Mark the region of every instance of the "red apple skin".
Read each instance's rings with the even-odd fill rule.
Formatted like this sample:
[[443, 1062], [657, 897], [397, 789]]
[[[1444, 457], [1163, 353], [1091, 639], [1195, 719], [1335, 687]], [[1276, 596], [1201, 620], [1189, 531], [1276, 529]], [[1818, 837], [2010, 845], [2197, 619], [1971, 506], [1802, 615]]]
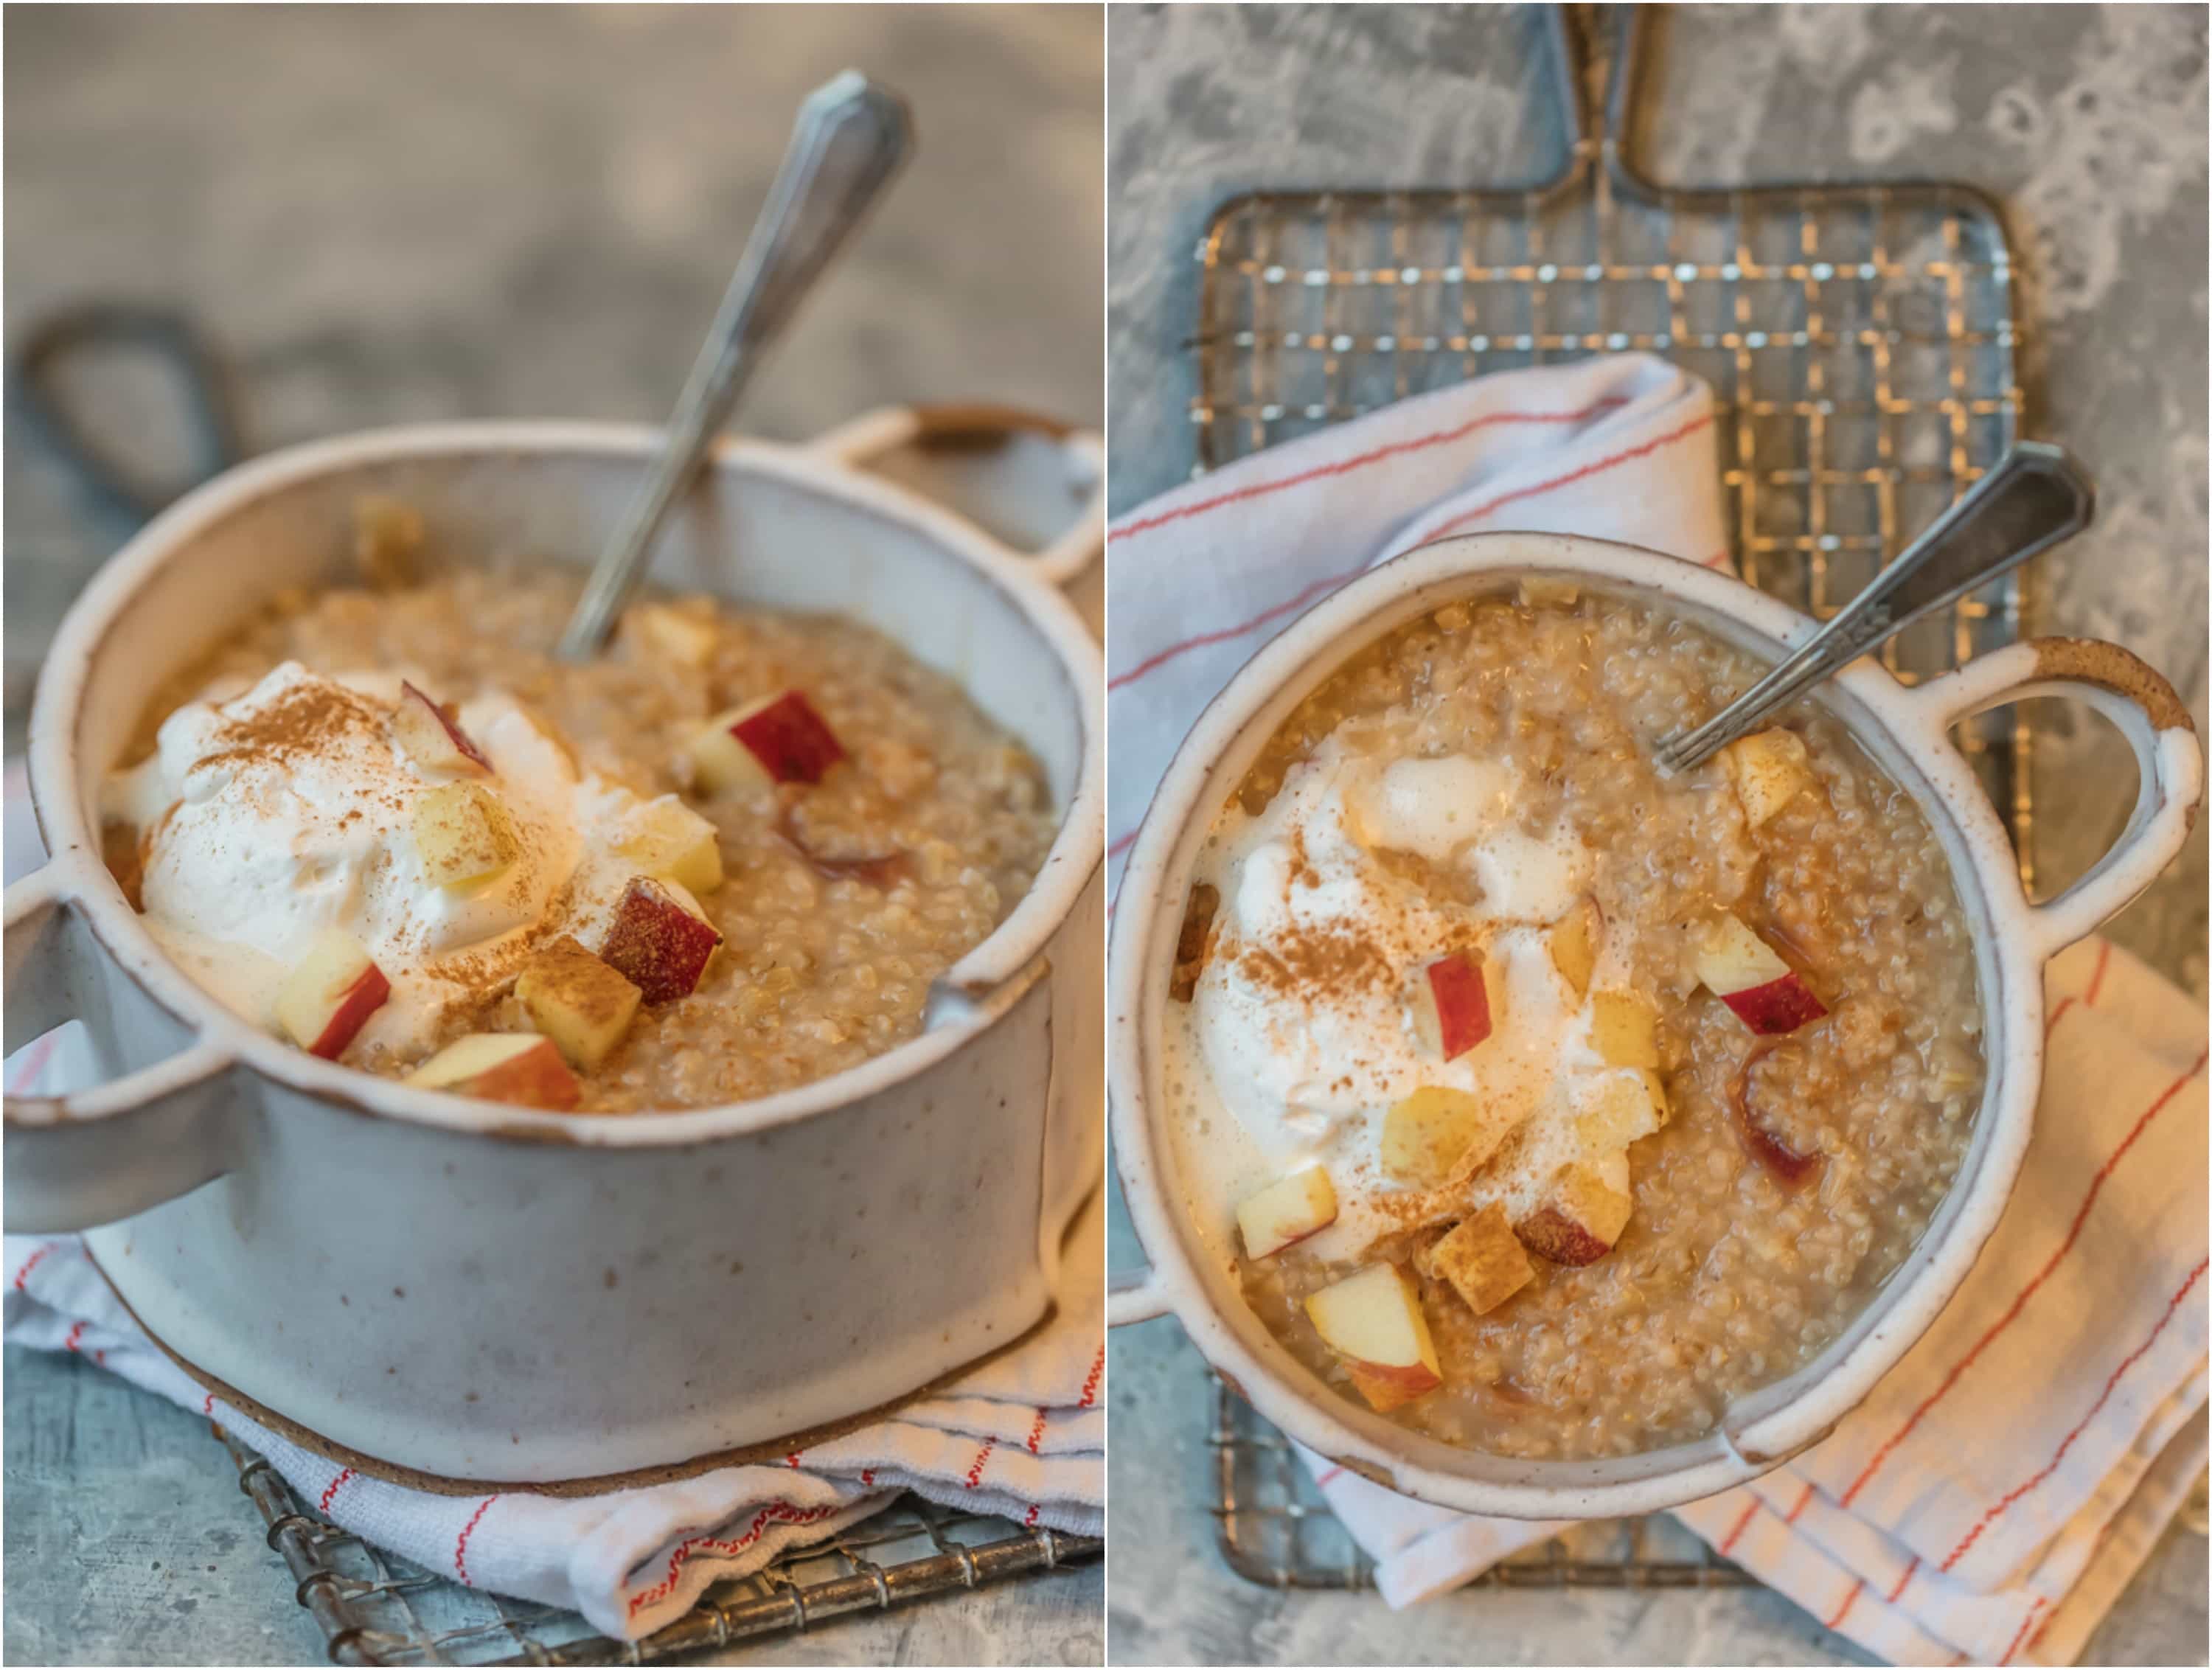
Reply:
[[491, 764], [442, 707], [410, 683], [402, 680], [403, 701], [410, 696], [421, 701], [439, 721], [448, 737], [459, 750], [484, 773], [489, 774], [492, 771]]
[[1467, 956], [1455, 955], [1430, 963], [1426, 971], [1431, 993], [1436, 1007], [1443, 1060], [1451, 1060], [1476, 1047], [1491, 1035], [1492, 1024], [1486, 986], [1481, 968]]
[[801, 691], [788, 690], [755, 713], [731, 725], [731, 733], [751, 753], [773, 780], [817, 784], [831, 767], [846, 758], [845, 751], [829, 726]]
[[1753, 1033], [1765, 1035], [1788, 1034], [1829, 1012], [1795, 970], [1778, 979], [1747, 990], [1723, 994], [1723, 1000]]
[[447, 1087], [453, 1092], [492, 1101], [552, 1111], [572, 1111], [580, 1101], [580, 1084], [549, 1037], [541, 1047], [522, 1051], [482, 1073]]
[[1552, 1263], [1578, 1267], [1594, 1263], [1610, 1252], [1612, 1244], [1597, 1239], [1586, 1227], [1553, 1206], [1545, 1206], [1515, 1225], [1515, 1232], [1527, 1248]]
[[692, 993], [722, 937], [709, 924], [692, 915], [663, 889], [645, 878], [633, 878], [621, 902], [599, 957], [640, 988], [644, 1002], [659, 1005]]
[[1417, 1400], [1442, 1385], [1442, 1378], [1421, 1362], [1403, 1365], [1380, 1365], [1353, 1360], [1346, 1365], [1356, 1388], [1376, 1411], [1386, 1413]]
[[1803, 1153], [1786, 1145], [1764, 1122], [1756, 1106], [1757, 1094], [1756, 1071], [1760, 1062], [1777, 1046], [1770, 1043], [1754, 1047], [1729, 1086], [1729, 1102], [1741, 1140], [1750, 1156], [1789, 1191], [1801, 1190], [1816, 1178], [1825, 1165], [1825, 1155]]
[[332, 1014], [308, 1052], [327, 1060], [337, 1060], [367, 1022], [368, 1017], [389, 998], [389, 981], [380, 969], [372, 963], [341, 995]]

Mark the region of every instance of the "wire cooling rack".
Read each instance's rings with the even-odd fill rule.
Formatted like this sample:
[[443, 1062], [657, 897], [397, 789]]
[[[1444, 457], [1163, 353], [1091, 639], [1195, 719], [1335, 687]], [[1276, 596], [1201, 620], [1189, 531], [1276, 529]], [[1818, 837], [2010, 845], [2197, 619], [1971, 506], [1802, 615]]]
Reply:
[[[1358, 1589], [1372, 1584], [1374, 1565], [1332, 1511], [1285, 1438], [1217, 1378], [1211, 1388], [1215, 1500], [1222, 1550], [1231, 1567], [1249, 1582], [1279, 1588]], [[1755, 1586], [1756, 1581], [1736, 1565], [1713, 1554], [1703, 1541], [1668, 1517], [1587, 1522], [1502, 1561], [1474, 1581], [1473, 1588], [1730, 1588]]]
[[[1255, 193], [1224, 204], [1202, 239], [1194, 429], [1200, 471], [1401, 399], [1486, 373], [1631, 349], [1651, 351], [1700, 375], [1712, 386], [1732, 557], [1743, 577], [1815, 617], [1832, 616], [2010, 446], [2021, 425], [2013, 257], [1999, 209], [1974, 188], [1957, 184], [1801, 185], [1688, 190], [1658, 184], [1632, 157], [1643, 7], [1547, 8], [1535, 70], [1562, 114], [1565, 158], [1548, 179], [1513, 190]], [[1251, 1581], [1284, 1588], [1364, 1587], [1372, 1570], [1273, 1430], [1217, 1383], [1212, 1437], [1220, 1546], [1231, 1568]], [[1666, 1519], [1594, 1524], [1497, 1568], [1487, 1581], [1506, 1585], [1729, 1586], [1753, 1582]], [[2023, 636], [2029, 598], [2021, 569], [1893, 639], [1882, 660], [1908, 683]], [[1969, 721], [1958, 738], [2012, 833], [2024, 881], [2033, 884], [2031, 732], [2019, 707]]]
[[[1565, 161], [1554, 176], [1522, 190], [1261, 192], [1224, 204], [1202, 239], [1194, 427], [1201, 471], [1400, 399], [1495, 371], [1570, 361], [1608, 351], [1649, 350], [1697, 373], [1712, 386], [1732, 554], [1743, 577], [1820, 619], [1834, 614], [2010, 446], [2021, 425], [2013, 257], [1998, 207], [1969, 185], [1937, 183], [1674, 189], [1640, 172], [1631, 155], [1642, 7], [1625, 6], [1616, 26], [1578, 27], [1562, 8], [1549, 9], [1540, 70], [1565, 114]], [[1909, 683], [2021, 637], [2028, 601], [2021, 570], [1893, 639], [1882, 659]], [[2013, 834], [2025, 878], [2033, 882], [2029, 727], [2018, 707], [1969, 723], [1960, 738]], [[1603, 76], [1601, 100], [1585, 92], [1586, 62]]]
[[717, 1583], [681, 1618], [634, 1644], [599, 1636], [579, 1614], [466, 1588], [378, 1550], [332, 1523], [295, 1495], [279, 1473], [227, 1431], [216, 1430], [239, 1470], [241, 1490], [263, 1517], [270, 1546], [282, 1556], [296, 1583], [295, 1597], [323, 1632], [330, 1661], [340, 1665], [583, 1666], [664, 1662], [759, 1637], [804, 1630], [845, 1613], [882, 1609], [1097, 1558], [1104, 1551], [1103, 1539], [1024, 1528], [1004, 1518], [951, 1512], [908, 1492], [886, 1509], [823, 1543], [786, 1553], [751, 1576]]

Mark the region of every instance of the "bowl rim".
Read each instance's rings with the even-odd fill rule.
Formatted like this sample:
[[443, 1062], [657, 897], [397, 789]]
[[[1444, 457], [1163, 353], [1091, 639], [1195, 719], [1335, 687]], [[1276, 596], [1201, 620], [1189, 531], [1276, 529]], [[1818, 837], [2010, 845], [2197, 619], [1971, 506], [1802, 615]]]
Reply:
[[[1176, 917], [1165, 884], [1185, 865], [1193, 822], [1212, 805], [1218, 764], [1287, 688], [1306, 689], [1374, 637], [1443, 600], [1435, 592], [1522, 574], [1589, 581], [1692, 619], [1707, 611], [1759, 641], [1759, 654], [1776, 659], [1819, 629], [1816, 622], [1735, 577], [1644, 548], [1559, 533], [1498, 531], [1435, 540], [1377, 564], [1314, 605], [1254, 654], [1212, 698], [1177, 747], [1141, 823], [1114, 899], [1108, 970], [1109, 1119], [1116, 1171], [1155, 1297], [1215, 1371], [1291, 1438], [1389, 1488], [1460, 1510], [1523, 1518], [1586, 1517], [1656, 1511], [1746, 1482], [1825, 1435], [1916, 1342], [1964, 1278], [2002, 1214], [2025, 1154], [2042, 1069], [2040, 958], [2030, 942], [2013, 849], [1994, 809], [1928, 703], [1869, 658], [1831, 680], [1913, 768], [1939, 803], [1962, 852], [1946, 850], [1986, 981], [1983, 1014], [2001, 1018], [2002, 1050], [1985, 1050], [1988, 1074], [1978, 1120], [1989, 1133], [1978, 1164], [1972, 1147], [1914, 1251], [1813, 1363], [1745, 1395], [1735, 1407], [1765, 1400], [1741, 1428], [1788, 1438], [1755, 1453], [1726, 1418], [1703, 1438], [1603, 1460], [1523, 1461], [1437, 1440], [1355, 1406], [1297, 1364], [1273, 1338], [1255, 1350], [1245, 1336], [1263, 1326], [1231, 1324], [1200, 1275], [1170, 1156], [1149, 1095], [1153, 945]], [[1819, 1379], [1778, 1400], [1773, 1394], [1841, 1351]], [[1847, 710], [1824, 701], [1864, 747], [1869, 726]]]
[[1002, 594], [1053, 653], [1066, 677], [1082, 745], [1071, 797], [1033, 884], [1004, 920], [939, 979], [969, 997], [915, 1036], [836, 1074], [751, 1101], [619, 1115], [535, 1110], [417, 1089], [300, 1052], [235, 1015], [185, 975], [155, 941], [106, 868], [83, 815], [75, 740], [84, 698], [109, 629], [146, 580], [219, 524], [259, 501], [318, 477], [365, 465], [450, 458], [568, 453], [645, 465], [658, 450], [662, 432], [650, 425], [557, 420], [495, 420], [403, 425], [360, 431], [276, 450], [220, 474], [166, 509], [103, 564], [64, 616], [36, 682], [27, 750], [32, 801], [49, 858], [17, 887], [45, 885], [76, 912], [101, 952], [191, 1035], [185, 1052], [209, 1046], [267, 1082], [352, 1112], [498, 1140], [615, 1148], [683, 1146], [767, 1131], [871, 1097], [922, 1073], [997, 1025], [1048, 971], [1047, 951], [1103, 862], [1104, 683], [1103, 651], [1063, 592], [1023, 568], [1023, 559], [934, 501], [809, 446], [734, 437], [720, 438], [707, 454], [712, 472], [770, 477], [831, 499], [927, 538]]

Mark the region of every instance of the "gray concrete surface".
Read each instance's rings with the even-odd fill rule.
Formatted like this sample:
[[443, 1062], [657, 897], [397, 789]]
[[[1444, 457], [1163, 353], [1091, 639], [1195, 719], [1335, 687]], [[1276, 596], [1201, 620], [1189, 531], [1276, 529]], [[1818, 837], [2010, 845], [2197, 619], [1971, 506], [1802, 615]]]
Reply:
[[[2042, 567], [2041, 629], [2114, 638], [2161, 668], [2206, 724], [2206, 27], [2197, 6], [1668, 7], [1658, 29], [1644, 154], [1662, 179], [1684, 184], [1925, 177], [1963, 179], [2004, 197], [2028, 273], [2022, 320], [2033, 433], [2065, 441], [2095, 467], [2102, 490], [2097, 529]], [[1541, 179], [1558, 126], [1532, 90], [1535, 22], [1524, 7], [1114, 7], [1109, 21], [1109, 333], [1113, 505], [1118, 514], [1187, 476], [1194, 369], [1182, 345], [1195, 317], [1195, 243], [1214, 208], [1237, 191], [1263, 187], [1457, 186]], [[1115, 1554], [1109, 1634], [1116, 1662], [1858, 1662], [1854, 1649], [1773, 1595], [1474, 1593], [1394, 1617], [1369, 1597], [1279, 1594], [1243, 1585], [1215, 1558], [1206, 1508], [1207, 1404], [1201, 1366], [1171, 1321], [1119, 1333], [1111, 1350]], [[2039, 713], [2037, 861], [2055, 883], [2081, 871], [2123, 824], [2132, 798], [2128, 763], [2101, 725], [2057, 708]], [[2206, 1655], [2205, 1542], [2177, 1530], [2091, 1645], [2094, 1662], [2203, 1663]], [[2188, 853], [2111, 931], [2199, 995], [2206, 989], [2206, 840], [2202, 826]], [[1134, 1252], [1117, 1211], [1115, 1259]]]
[[[1102, 411], [1102, 25], [1096, 8], [29, 8], [5, 17], [5, 331], [11, 344], [52, 307], [92, 298], [149, 300], [190, 309], [231, 356], [250, 440], [259, 448], [372, 425], [465, 416], [661, 419], [725, 285], [802, 94], [848, 64], [876, 73], [910, 96], [922, 143], [915, 166], [753, 386], [743, 427], [798, 439], [880, 402], [995, 398], [1097, 423]], [[82, 1365], [11, 1351], [5, 1369], [5, 1658], [11, 1662], [319, 1663], [322, 1643], [204, 1424]], [[744, 1662], [1096, 1662], [1102, 1657], [1103, 1568], [1096, 1564], [732, 1652]], [[116, 539], [11, 426], [5, 460], [6, 747], [18, 750], [31, 679], [60, 613]], [[149, 454], [163, 450], [137, 381], [100, 382], [105, 414]]]

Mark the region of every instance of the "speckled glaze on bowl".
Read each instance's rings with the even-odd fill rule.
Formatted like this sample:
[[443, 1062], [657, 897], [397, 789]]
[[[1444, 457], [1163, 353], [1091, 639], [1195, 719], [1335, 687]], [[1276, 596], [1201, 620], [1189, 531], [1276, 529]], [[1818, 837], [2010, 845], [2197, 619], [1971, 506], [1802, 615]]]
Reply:
[[1103, 458], [1097, 438], [999, 409], [947, 406], [876, 413], [809, 446], [722, 444], [655, 551], [654, 579], [759, 605], [838, 612], [877, 627], [945, 672], [1036, 754], [1063, 817], [1034, 888], [933, 989], [921, 1035], [843, 1073], [747, 1104], [610, 1118], [541, 1113], [408, 1088], [308, 1056], [231, 1016], [165, 959], [100, 862], [95, 793], [157, 683], [284, 586], [310, 586], [343, 574], [356, 496], [380, 492], [416, 505], [441, 545], [587, 564], [603, 546], [658, 444], [649, 429], [568, 424], [463, 424], [378, 432], [289, 450], [227, 473], [162, 515], [104, 568], [64, 620], [41, 675], [30, 734], [30, 783], [50, 861], [6, 894], [7, 1048], [78, 1017], [112, 1080], [65, 1098], [9, 1097], [5, 1111], [6, 1218], [10, 1232], [83, 1230], [100, 1269], [161, 1345], [234, 1402], [350, 1464], [433, 1487], [605, 1485], [789, 1443], [891, 1405], [1018, 1339], [1047, 1315], [1064, 1231], [1099, 1175], [1103, 671], [1097, 641], [1061, 591], [1103, 549]]
[[[1300, 1442], [1395, 1491], [1462, 1511], [1534, 1519], [1601, 1517], [1656, 1511], [1744, 1483], [1824, 1436], [1921, 1336], [1964, 1278], [2002, 1214], [2031, 1134], [2043, 1063], [2044, 964], [2139, 893], [2181, 847], [2202, 792], [2202, 759], [2188, 714], [2164, 678], [2116, 646], [2062, 638], [2021, 642], [1911, 689], [1864, 659], [1816, 693], [1881, 768], [1917, 799], [1945, 849], [1975, 940], [1989, 1074], [1969, 1150], [1951, 1189], [1912, 1254], [1841, 1336], [1801, 1370], [1740, 1400], [1706, 1437], [1626, 1457], [1572, 1461], [1523, 1461], [1450, 1446], [1354, 1406], [1323, 1383], [1266, 1331], [1218, 1260], [1206, 1257], [1173, 1164], [1158, 1041], [1191, 867], [1212, 817], [1289, 712], [1360, 647], [1447, 601], [1512, 592], [1529, 577], [1568, 580], [1685, 617], [1764, 663], [1774, 663], [1816, 630], [1815, 622], [1735, 579], [1634, 547], [1543, 533], [1487, 533], [1437, 541], [1381, 565], [1325, 599], [1255, 655], [1201, 715], [1169, 767], [1140, 830], [1117, 892], [1109, 963], [1109, 1080], [1115, 1166], [1150, 1268], [1113, 1284], [1109, 1322], [1115, 1326], [1172, 1312], [1206, 1359], [1267, 1418]], [[1948, 732], [1968, 715], [2034, 695], [2083, 701], [2113, 722], [2134, 755], [2140, 787], [2129, 825], [2100, 863], [2057, 897], [2039, 906], [2026, 899], [2004, 829]]]

